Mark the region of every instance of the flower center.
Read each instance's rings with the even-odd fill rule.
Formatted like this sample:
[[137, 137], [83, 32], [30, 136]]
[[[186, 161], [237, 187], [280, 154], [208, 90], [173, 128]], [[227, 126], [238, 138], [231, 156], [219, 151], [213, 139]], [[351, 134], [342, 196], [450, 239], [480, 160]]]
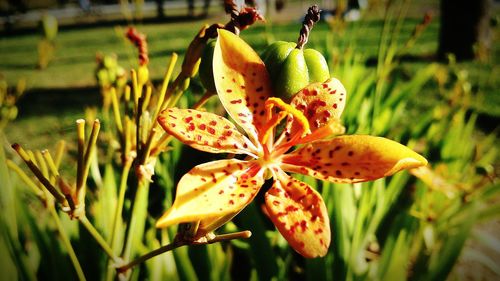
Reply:
[[[267, 121], [262, 130], [263, 134], [259, 136], [259, 140], [262, 144], [266, 144], [273, 136], [274, 130], [287, 115], [292, 115], [294, 119], [299, 125], [297, 131], [292, 133], [300, 136], [303, 137], [310, 132], [309, 122], [302, 112], [293, 107], [285, 102], [279, 98], [271, 97], [265, 101], [266, 117]], [[281, 110], [280, 112], [274, 112], [275, 107]]]

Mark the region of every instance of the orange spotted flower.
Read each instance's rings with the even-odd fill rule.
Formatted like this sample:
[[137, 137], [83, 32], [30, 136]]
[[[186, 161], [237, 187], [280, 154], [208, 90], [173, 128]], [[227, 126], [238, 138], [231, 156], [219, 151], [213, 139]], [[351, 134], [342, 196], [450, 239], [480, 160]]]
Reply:
[[195, 167], [180, 179], [174, 204], [157, 222], [157, 227], [166, 227], [174, 224], [200, 222], [194, 238], [202, 238], [231, 219], [253, 200], [266, 179], [271, 176], [274, 180], [272, 187], [265, 193], [265, 204], [269, 217], [280, 232], [297, 252], [306, 257], [325, 256], [330, 243], [330, 225], [325, 204], [318, 192], [305, 183], [291, 177], [286, 172], [298, 173], [333, 182], [349, 183], [373, 180], [390, 175], [400, 170], [424, 165], [428, 162], [421, 156], [405, 146], [387, 139], [373, 136], [351, 135], [332, 137], [341, 133], [343, 128], [338, 121], [345, 105], [346, 93], [342, 84], [333, 78], [321, 83], [311, 84], [296, 94], [288, 104], [272, 96], [269, 76], [264, 64], [254, 50], [241, 39], [230, 32], [220, 30], [214, 53], [213, 71], [217, 92], [221, 102], [233, 121], [247, 133], [245, 137], [229, 119], [210, 113], [187, 109], [170, 108], [163, 111], [158, 120], [166, 131], [183, 142], [199, 150], [216, 153], [247, 154], [246, 160], [229, 159], [210, 162]]

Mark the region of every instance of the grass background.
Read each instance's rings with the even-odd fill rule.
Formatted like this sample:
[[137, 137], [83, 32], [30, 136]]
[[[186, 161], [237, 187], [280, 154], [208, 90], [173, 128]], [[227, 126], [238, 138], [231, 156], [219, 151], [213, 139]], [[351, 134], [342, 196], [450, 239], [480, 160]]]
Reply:
[[[55, 140], [62, 139], [74, 140], [76, 134], [74, 122], [77, 118], [83, 118], [86, 106], [100, 106], [100, 95], [93, 76], [95, 65], [95, 54], [99, 51], [107, 54], [114, 52], [118, 55], [120, 64], [126, 69], [135, 68], [136, 55], [133, 46], [122, 38], [126, 25], [105, 24], [101, 26], [73, 27], [67, 26], [61, 28], [56, 41], [57, 47], [56, 56], [47, 69], [42, 71], [36, 70], [37, 53], [36, 46], [41, 36], [35, 32], [30, 32], [0, 37], [0, 71], [12, 87], [20, 79], [27, 79], [27, 92], [19, 104], [20, 113], [18, 119], [11, 123], [5, 131], [7, 139], [10, 143], [17, 142], [26, 147], [34, 149], [53, 148]], [[321, 23], [314, 29], [308, 46], [323, 52], [331, 62], [344, 59], [343, 54], [347, 49], [353, 51], [360, 61], [371, 67], [377, 67], [372, 62], [376, 57], [383, 26], [382, 11], [370, 11], [371, 15], [362, 21], [349, 23], [342, 28], [333, 32], [333, 37], [327, 37], [330, 32], [327, 23]], [[462, 62], [454, 66], [460, 71], [467, 71], [471, 88], [474, 95], [473, 110], [480, 112], [478, 135], [496, 130], [500, 115], [498, 52], [498, 43], [494, 41], [490, 57], [482, 61]], [[185, 49], [202, 24], [216, 22], [225, 22], [226, 18], [218, 11], [210, 18], [201, 20], [161, 23], [150, 23], [137, 25], [138, 29], [147, 35], [151, 60], [150, 71], [153, 79], [158, 83], [163, 74], [171, 52], [177, 52], [182, 57]], [[258, 24], [242, 33], [242, 37], [258, 51], [262, 51], [267, 43], [274, 40], [295, 41], [300, 24], [299, 16], [306, 9], [295, 2], [292, 10], [284, 11], [289, 15], [270, 19], [266, 25]], [[438, 14], [419, 39], [414, 47], [405, 54], [397, 68], [396, 75], [408, 80], [433, 61], [433, 55], [437, 48], [439, 21]], [[409, 102], [406, 125], [411, 126], [414, 119], [426, 112], [431, 111], [441, 96], [435, 82], [431, 82]], [[404, 21], [398, 41], [402, 44], [410, 35], [414, 27], [421, 19], [423, 10], [430, 7], [437, 14], [437, 1], [418, 2], [411, 8], [408, 19]], [[199, 94], [203, 90], [195, 78], [190, 94]], [[338, 69], [331, 68], [334, 77]], [[336, 53], [329, 53], [333, 49]]]
[[[126, 69], [136, 68], [135, 49], [123, 36], [127, 25], [106, 24], [102, 26], [91, 25], [86, 27], [62, 26], [57, 36], [55, 56], [46, 70], [36, 70], [37, 54], [37, 44], [42, 36], [36, 32], [26, 32], [16, 35], [2, 36], [0, 40], [0, 72], [12, 87], [20, 79], [27, 79], [27, 93], [20, 103], [20, 116], [7, 129], [8, 140], [34, 147], [44, 147], [50, 144], [54, 138], [65, 138], [67, 131], [72, 131], [74, 119], [82, 117], [84, 107], [99, 105], [99, 94], [94, 75], [96, 53], [117, 54], [119, 64]], [[149, 66], [152, 79], [158, 81], [162, 78], [171, 53], [176, 51], [182, 58], [185, 49], [202, 24], [217, 22], [225, 22], [226, 18], [220, 9], [212, 8], [211, 17], [200, 20], [160, 23], [153, 23], [136, 25], [139, 30], [147, 35], [151, 62]], [[368, 64], [376, 58], [378, 46], [384, 23], [381, 10], [374, 10], [368, 13], [366, 18], [358, 22], [349, 22], [331, 38], [327, 36], [330, 27], [323, 21], [314, 28], [308, 46], [328, 55], [326, 48], [327, 44], [340, 51], [351, 49]], [[494, 40], [492, 51], [488, 60], [458, 63], [457, 67], [468, 71], [473, 91], [477, 98], [473, 102], [473, 106], [484, 118], [483, 126], [488, 132], [496, 127], [491, 123], [498, 123], [500, 116], [500, 96], [498, 90], [500, 83], [500, 70], [498, 63], [499, 44]], [[409, 10], [408, 17], [404, 22], [398, 40], [402, 44], [410, 37], [413, 29], [421, 19], [423, 11], [430, 10], [434, 15], [434, 19], [418, 40], [415, 46], [406, 53], [400, 65], [400, 74], [410, 77], [431, 61], [438, 46], [439, 19], [436, 1], [415, 2]], [[292, 1], [285, 11], [274, 15], [264, 24], [257, 24], [242, 33], [242, 37], [258, 51], [262, 51], [267, 44], [275, 40], [295, 41], [300, 27], [300, 17], [304, 4]], [[434, 85], [429, 85], [424, 93], [419, 94], [414, 101], [416, 113], [428, 110], [439, 96]], [[195, 78], [194, 85], [195, 93], [199, 85], [199, 81]], [[336, 69], [331, 69], [332, 75], [335, 76]], [[342, 60], [342, 56], [335, 58], [329, 58]]]

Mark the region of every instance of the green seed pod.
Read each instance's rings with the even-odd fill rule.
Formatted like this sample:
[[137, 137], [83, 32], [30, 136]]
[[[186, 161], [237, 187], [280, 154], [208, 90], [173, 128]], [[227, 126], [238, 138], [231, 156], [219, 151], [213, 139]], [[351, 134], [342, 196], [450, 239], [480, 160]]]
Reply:
[[279, 41], [272, 44], [266, 49], [262, 55], [263, 60], [270, 75], [271, 81], [275, 95], [287, 101], [296, 93], [308, 85], [315, 82], [323, 82], [330, 78], [330, 73], [325, 59], [322, 54], [315, 50], [311, 49], [304, 49], [304, 45], [307, 43], [311, 30], [316, 22], [320, 20], [320, 11], [317, 5], [314, 5], [309, 8], [302, 24], [297, 43]]
[[269, 72], [273, 87], [276, 96], [287, 100], [303, 88], [314, 82], [323, 82], [330, 77], [329, 69], [325, 59], [321, 53], [313, 49], [297, 49], [295, 43], [279, 41], [272, 44], [266, 49], [262, 55], [263, 60]]
[[216, 41], [214, 40], [207, 44], [203, 51], [201, 58], [201, 62], [199, 68], [199, 73], [200, 79], [203, 85], [207, 91], [215, 92], [216, 90], [213, 75], [213, 55]]

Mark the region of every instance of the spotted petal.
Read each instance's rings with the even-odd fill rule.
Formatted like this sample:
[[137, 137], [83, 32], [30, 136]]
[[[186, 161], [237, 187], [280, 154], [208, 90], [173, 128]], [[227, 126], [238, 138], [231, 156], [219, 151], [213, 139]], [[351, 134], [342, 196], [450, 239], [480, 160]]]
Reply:
[[306, 145], [283, 157], [282, 168], [287, 171], [299, 173], [312, 176], [322, 180], [346, 183], [368, 181], [391, 175], [401, 170], [423, 166], [427, 165], [427, 160], [416, 152], [403, 145], [385, 138], [361, 135], [351, 135], [347, 136], [342, 136], [326, 141], [319, 141]]
[[160, 125], [169, 133], [186, 144], [191, 146], [196, 149], [208, 152], [217, 153], [230, 153], [243, 154], [256, 153], [252, 143], [242, 134], [238, 131], [234, 124], [225, 118], [212, 113], [204, 112], [188, 109], [169, 108], [163, 111], [158, 118]]
[[233, 159], [210, 162], [194, 167], [192, 170], [183, 176], [177, 186], [176, 197], [173, 205], [157, 222], [156, 227], [166, 227], [175, 224], [201, 221], [198, 231], [198, 235], [203, 235], [218, 228], [233, 217], [251, 202], [264, 182], [263, 171], [257, 163], [252, 161], [244, 161]]
[[264, 104], [265, 100], [271, 95], [271, 88], [269, 76], [263, 62], [254, 50], [240, 38], [232, 33], [219, 28], [219, 34], [213, 57], [213, 69], [215, 85], [221, 102], [231, 117], [255, 140], [257, 139], [257, 131], [265, 123]]
[[312, 132], [328, 123], [329, 120], [334, 119], [339, 119], [345, 107], [346, 91], [344, 87], [340, 81], [334, 78], [331, 78], [322, 83], [314, 83], [309, 85], [300, 91], [292, 98], [291, 105], [304, 113], [305, 117], [309, 120], [310, 128]]
[[338, 121], [345, 107], [346, 95], [346, 90], [340, 81], [334, 78], [331, 78], [322, 83], [313, 83], [304, 88], [294, 95], [290, 103], [291, 106], [297, 109], [303, 114], [305, 119], [307, 119], [311, 133], [308, 137], [298, 140], [294, 133], [300, 131], [301, 123], [290, 115], [288, 119], [286, 128], [277, 142], [281, 144], [296, 144], [309, 142], [313, 140], [321, 139], [327, 136], [338, 134], [343, 132], [343, 128]]
[[321, 197], [316, 191], [306, 184], [300, 181], [285, 175], [275, 181], [273, 187], [265, 194], [265, 201], [267, 210], [271, 219], [280, 232], [294, 249], [303, 256], [308, 258], [321, 257], [326, 255], [330, 243], [331, 235], [329, 224], [329, 220], [326, 207]]

